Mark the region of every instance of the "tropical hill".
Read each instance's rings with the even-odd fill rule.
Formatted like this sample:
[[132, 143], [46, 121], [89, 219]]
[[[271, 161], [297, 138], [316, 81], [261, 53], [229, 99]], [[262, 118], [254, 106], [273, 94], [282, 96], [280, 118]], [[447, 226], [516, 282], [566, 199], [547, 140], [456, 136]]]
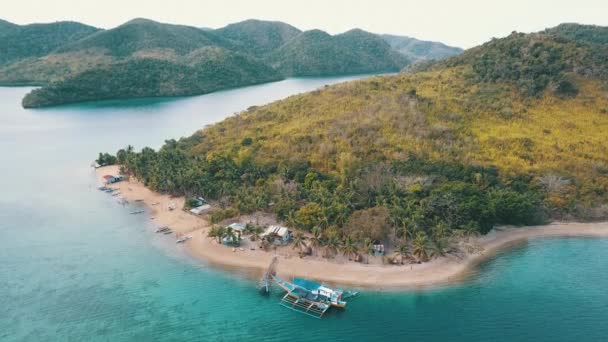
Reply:
[[405, 56], [414, 63], [420, 61], [435, 60], [439, 60], [451, 57], [459, 54], [463, 51], [461, 48], [448, 46], [439, 42], [424, 41], [409, 37], [394, 35], [384, 34], [380, 36], [394, 49]]
[[118, 57], [126, 57], [148, 51], [163, 52], [177, 56], [184, 55], [202, 47], [211, 46], [226, 46], [227, 43], [212, 33], [193, 27], [160, 23], [148, 19], [138, 18], [129, 21], [113, 29], [98, 32], [79, 41], [64, 46], [58, 49], [57, 53], [64, 53], [91, 49], [100, 50], [106, 54]]
[[272, 65], [286, 75], [293, 76], [313, 76], [355, 73], [390, 72], [397, 71], [409, 63], [407, 58], [391, 49], [390, 45], [383, 41], [378, 35], [356, 29], [338, 35], [332, 36], [320, 30], [313, 30], [304, 32], [286, 43], [271, 55]]
[[0, 66], [14, 61], [21, 60], [26, 58], [43, 56], [66, 44], [71, 41], [77, 40], [90, 35], [98, 31], [98, 29], [90, 26], [74, 22], [59, 22], [47, 24], [33, 24], [21, 26], [4, 21], [0, 21]]
[[289, 225], [321, 235], [324, 241], [383, 241], [404, 251], [413, 250], [424, 260], [426, 254], [420, 251], [431, 245], [434, 253], [443, 254], [450, 250], [447, 237], [488, 232], [494, 226], [504, 224], [524, 225], [538, 223], [553, 218], [595, 219], [608, 217], [608, 144], [605, 139], [608, 128], [608, 88], [605, 28], [576, 25], [530, 34], [516, 33], [469, 50], [459, 56], [434, 64], [419, 72], [377, 77], [332, 86], [248, 110], [178, 141], [170, 140], [157, 152], [147, 147], [137, 153], [131, 148], [119, 151], [117, 157], [125, 169], [157, 192], [217, 199], [222, 206], [211, 215], [213, 221], [258, 210], [272, 213]]
[[[172, 96], [200, 94], [229, 87], [240, 86], [277, 80], [291, 76], [320, 76], [397, 71], [410, 62], [405, 56], [394, 49], [377, 35], [359, 30], [354, 30], [333, 36], [318, 30], [303, 32], [285, 23], [255, 20], [248, 20], [215, 30], [161, 23], [139, 17], [109, 30], [101, 30], [77, 23], [37, 24], [22, 26], [0, 21], [0, 41], [6, 49], [0, 56], [0, 85], [34, 85], [46, 87], [23, 101], [24, 105], [30, 107], [48, 106], [83, 101], [140, 96]], [[130, 77], [137, 78], [128, 84], [133, 87], [150, 87], [128, 90], [117, 84], [124, 80], [124, 76], [116, 72], [126, 66]], [[149, 76], [145, 73], [156, 69], [161, 65], [167, 66], [167, 72], [177, 72], [173, 75], [163, 74], [161, 78]], [[105, 85], [97, 93], [85, 85], [84, 81]], [[188, 69], [204, 64], [204, 71]], [[191, 72], [190, 76], [184, 78], [182, 72]], [[136, 70], [137, 65], [146, 69]]]
[[264, 21], [251, 19], [241, 22], [232, 24], [214, 31], [219, 36], [232, 41], [242, 50], [260, 57], [264, 56], [277, 49], [301, 33], [300, 30], [286, 23], [278, 22]]
[[25, 108], [55, 105], [94, 100], [123, 99], [142, 97], [177, 96], [184, 96], [202, 94], [228, 88], [274, 81], [282, 79], [281, 75], [271, 68], [247, 57], [218, 48], [211, 47], [196, 50], [185, 58], [191, 62], [186, 64], [151, 58], [139, 58], [85, 71], [65, 81], [61, 81], [33, 91], [22, 100]]
[[0, 36], [9, 30], [10, 30], [18, 27], [19, 25], [0, 19]]

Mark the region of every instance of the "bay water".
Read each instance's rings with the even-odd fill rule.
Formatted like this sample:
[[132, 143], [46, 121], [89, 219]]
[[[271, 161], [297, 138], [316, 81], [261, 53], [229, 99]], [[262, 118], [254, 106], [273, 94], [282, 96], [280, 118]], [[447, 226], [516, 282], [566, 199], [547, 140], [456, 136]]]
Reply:
[[279, 291], [266, 298], [258, 294], [254, 281], [245, 276], [217, 269], [190, 258], [171, 238], [153, 233], [154, 223], [146, 215], [128, 215], [134, 206], [122, 206], [112, 197], [97, 190], [97, 180], [90, 164], [99, 151], [113, 152], [127, 145], [160, 147], [165, 139], [182, 137], [246, 108], [356, 77], [295, 79], [180, 99], [146, 99], [89, 103], [36, 110], [24, 110], [19, 103], [30, 88], [0, 88], [0, 341], [423, 341], [608, 341], [608, 240], [578, 239], [549, 239], [532, 241], [485, 263], [464, 283], [441, 288], [400, 291], [362, 290], [359, 296], [351, 300], [344, 311], [330, 311], [322, 321], [300, 315], [278, 305]]

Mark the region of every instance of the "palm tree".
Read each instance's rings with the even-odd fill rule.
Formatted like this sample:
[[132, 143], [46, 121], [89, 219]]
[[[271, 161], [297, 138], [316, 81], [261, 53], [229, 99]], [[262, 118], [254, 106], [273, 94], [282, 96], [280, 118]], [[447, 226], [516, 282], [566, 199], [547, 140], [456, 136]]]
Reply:
[[224, 233], [222, 237], [222, 238], [226, 238], [232, 245], [238, 245], [239, 243], [239, 238], [232, 228], [229, 227], [224, 229]]
[[325, 249], [326, 255], [326, 257], [333, 256], [337, 253], [341, 246], [340, 241], [340, 240], [337, 234], [329, 234], [331, 235], [327, 236]]
[[312, 229], [312, 237], [310, 237], [309, 242], [310, 247], [315, 251], [317, 249], [322, 245], [322, 232], [320, 228], [316, 226]]
[[445, 239], [441, 240], [438, 240], [432, 243], [430, 257], [433, 258], [437, 258], [441, 256], [445, 256], [446, 254], [447, 247], [447, 243]]
[[469, 238], [472, 237], [479, 235], [479, 228], [477, 223], [473, 221], [472, 221], [468, 223], [463, 227], [465, 236], [466, 236], [468, 243]]
[[342, 246], [342, 250], [343, 254], [349, 258], [350, 261], [352, 256], [356, 258], [356, 257], [358, 253], [358, 249], [356, 241], [355, 241], [350, 235], [345, 238], [343, 243]]
[[428, 238], [426, 234], [422, 231], [418, 231], [413, 241], [413, 255], [416, 256], [419, 261], [426, 261], [428, 258], [427, 247], [428, 249]]
[[291, 228], [296, 228], [297, 226], [297, 220], [295, 215], [295, 211], [291, 211], [287, 214], [286, 221], [286, 225]]
[[253, 226], [250, 231], [251, 232], [250, 239], [252, 241], [256, 241], [261, 239], [261, 235], [263, 232], [263, 231], [262, 227], [258, 226]]
[[372, 239], [370, 238], [365, 238], [363, 242], [362, 249], [362, 251], [366, 254], [367, 254], [366, 262], [369, 262], [369, 255], [373, 254], [374, 250], [374, 243]]
[[410, 251], [408, 243], [403, 242], [395, 252], [397, 254], [401, 257], [401, 264], [403, 264], [403, 260], [409, 258], [410, 256]]
[[405, 242], [407, 242], [409, 238], [413, 237], [412, 236], [412, 229], [410, 229], [410, 225], [409, 220], [405, 219], [402, 219], [396, 231], [396, 235]]
[[296, 249], [297, 247], [299, 250], [301, 254], [302, 252], [303, 247], [307, 247], [306, 240], [307, 239], [301, 231], [296, 231], [296, 232], [293, 237], [293, 245], [292, 249]]
[[221, 243], [221, 240], [225, 234], [225, 228], [215, 225], [211, 227], [211, 228], [208, 232], [207, 236], [212, 238], [216, 238], [218, 243], [222, 244]]
[[447, 237], [449, 233], [449, 229], [446, 223], [442, 221], [438, 221], [434, 226], [432, 229], [432, 240], [435, 242], [443, 240]]

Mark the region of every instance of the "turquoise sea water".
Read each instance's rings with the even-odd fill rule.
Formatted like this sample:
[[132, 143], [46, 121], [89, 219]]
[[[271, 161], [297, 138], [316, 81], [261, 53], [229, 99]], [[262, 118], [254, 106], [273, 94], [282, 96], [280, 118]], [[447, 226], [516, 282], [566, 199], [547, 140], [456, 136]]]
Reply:
[[608, 341], [608, 240], [574, 239], [537, 240], [506, 253], [488, 262], [465, 284], [438, 289], [401, 292], [362, 291], [343, 312], [331, 311], [324, 320], [312, 319], [292, 312], [278, 305], [279, 293], [264, 298], [258, 294], [253, 281], [193, 261], [170, 240], [153, 233], [153, 225], [145, 216], [127, 214], [133, 208], [119, 206], [113, 198], [96, 190], [95, 176], [89, 165], [99, 151], [113, 151], [127, 144], [157, 147], [167, 138], [178, 138], [243, 109], [341, 80], [337, 79], [293, 79], [280, 82], [176, 100], [142, 100], [78, 105], [42, 110], [23, 110], [19, 102], [28, 89], [0, 87], [0, 341], [441, 341]]

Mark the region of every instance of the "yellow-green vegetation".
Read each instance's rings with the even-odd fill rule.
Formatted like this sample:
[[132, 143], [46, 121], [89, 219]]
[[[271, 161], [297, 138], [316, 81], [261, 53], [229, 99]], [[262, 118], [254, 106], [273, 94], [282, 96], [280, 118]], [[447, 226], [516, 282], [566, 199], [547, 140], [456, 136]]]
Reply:
[[448, 238], [454, 234], [484, 233], [497, 224], [535, 224], [554, 217], [593, 219], [608, 216], [606, 204], [608, 197], [608, 103], [607, 62], [599, 57], [605, 47], [594, 29], [568, 27], [566, 37], [552, 31], [528, 35], [515, 34], [468, 51], [461, 56], [433, 65], [420, 72], [371, 78], [337, 85], [250, 109], [178, 141], [170, 140], [157, 152], [148, 148], [136, 153], [130, 148], [117, 153], [118, 162], [154, 190], [178, 194], [199, 195], [218, 200], [220, 205], [244, 213], [260, 210], [270, 211], [292, 226], [322, 234], [324, 241], [383, 241], [388, 242], [402, 253], [410, 250], [419, 259], [445, 254], [449, 249]]

